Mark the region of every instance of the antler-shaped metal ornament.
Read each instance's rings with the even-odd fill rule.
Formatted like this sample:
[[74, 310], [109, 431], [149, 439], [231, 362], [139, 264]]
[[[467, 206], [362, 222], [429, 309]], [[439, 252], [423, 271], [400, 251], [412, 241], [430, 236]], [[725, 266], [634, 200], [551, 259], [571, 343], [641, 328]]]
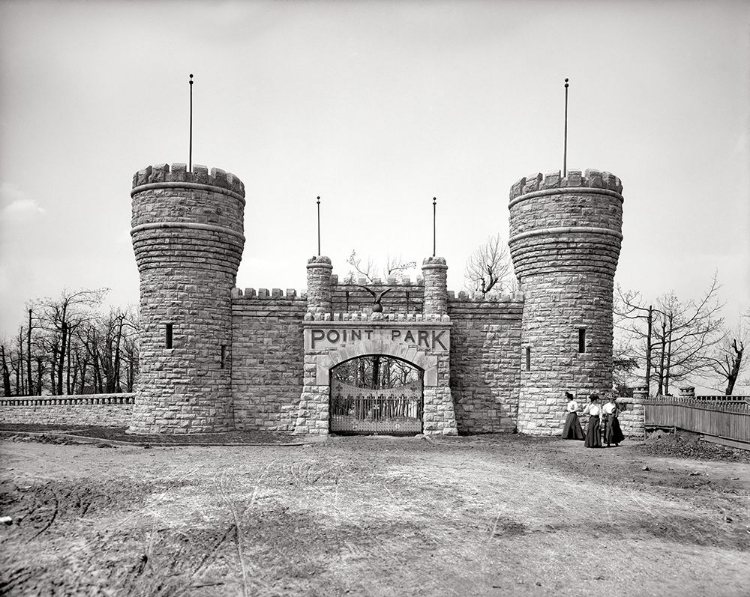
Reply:
[[372, 308], [372, 312], [382, 312], [383, 308], [380, 302], [383, 296], [392, 290], [392, 288], [387, 288], [386, 290], [379, 292], [374, 291], [370, 288], [366, 286], [358, 285], [354, 285], [365, 290], [373, 296], [374, 300]]

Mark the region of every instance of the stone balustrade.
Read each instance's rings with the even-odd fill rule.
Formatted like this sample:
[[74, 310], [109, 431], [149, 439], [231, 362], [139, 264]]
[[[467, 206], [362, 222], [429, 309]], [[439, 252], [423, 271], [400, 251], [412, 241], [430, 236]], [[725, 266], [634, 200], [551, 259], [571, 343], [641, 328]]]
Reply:
[[130, 422], [135, 401], [135, 393], [110, 394], [7, 397], [0, 399], [0, 423], [9, 424], [67, 425], [111, 427], [126, 427]]
[[0, 407], [27, 407], [32, 406], [36, 407], [76, 405], [133, 404], [135, 395], [134, 393], [115, 393], [113, 394], [94, 394], [72, 395], [50, 396], [26, 396], [4, 397], [0, 398]]

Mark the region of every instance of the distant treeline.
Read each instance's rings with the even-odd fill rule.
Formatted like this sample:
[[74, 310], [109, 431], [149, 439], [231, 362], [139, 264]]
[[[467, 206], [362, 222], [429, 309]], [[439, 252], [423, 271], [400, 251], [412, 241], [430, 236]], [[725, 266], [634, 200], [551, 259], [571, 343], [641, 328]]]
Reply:
[[0, 365], [2, 369], [3, 396], [86, 394], [132, 392], [138, 372], [139, 351], [137, 313], [132, 309], [110, 308], [108, 312], [102, 312], [101, 305], [108, 289], [63, 291], [59, 298], [53, 299], [48, 298], [30, 301], [27, 305], [24, 321], [14, 338], [3, 338], [0, 344]]

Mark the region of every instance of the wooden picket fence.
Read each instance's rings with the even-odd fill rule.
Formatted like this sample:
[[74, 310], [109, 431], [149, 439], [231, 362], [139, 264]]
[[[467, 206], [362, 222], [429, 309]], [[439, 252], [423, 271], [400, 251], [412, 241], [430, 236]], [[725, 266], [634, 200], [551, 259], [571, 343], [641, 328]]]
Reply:
[[746, 401], [708, 401], [704, 399], [690, 399], [670, 397], [651, 397], [644, 401], [645, 428], [675, 428], [740, 442], [750, 443], [750, 403]]

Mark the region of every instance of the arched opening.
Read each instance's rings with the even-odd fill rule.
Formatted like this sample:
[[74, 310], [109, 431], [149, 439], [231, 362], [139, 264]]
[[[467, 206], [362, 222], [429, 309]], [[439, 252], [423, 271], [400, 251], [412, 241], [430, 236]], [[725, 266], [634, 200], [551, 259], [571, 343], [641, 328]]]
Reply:
[[424, 371], [406, 360], [383, 354], [371, 354], [353, 358], [338, 364], [330, 370], [330, 432], [340, 434], [377, 435], [414, 435], [422, 432]]

